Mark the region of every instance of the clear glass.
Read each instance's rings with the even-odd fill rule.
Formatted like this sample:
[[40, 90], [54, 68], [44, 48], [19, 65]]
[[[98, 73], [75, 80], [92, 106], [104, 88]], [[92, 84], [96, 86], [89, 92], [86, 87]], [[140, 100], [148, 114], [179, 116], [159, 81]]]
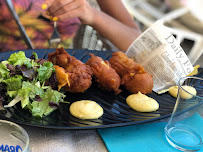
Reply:
[[4, 120], [0, 120], [0, 152], [30, 152], [29, 147], [29, 137], [26, 131], [20, 126], [12, 122]]
[[[202, 138], [203, 140], [203, 125], [202, 127], [203, 121], [203, 78], [193, 77], [184, 77], [179, 80], [178, 85], [178, 95], [174, 109], [172, 114], [165, 128], [165, 134], [166, 138], [170, 145], [182, 151], [189, 151], [187, 152], [194, 151], [192, 152], [197, 151], [201, 149], [203, 145]], [[195, 91], [188, 90], [189, 86], [195, 88], [196, 92], [195, 94]]]

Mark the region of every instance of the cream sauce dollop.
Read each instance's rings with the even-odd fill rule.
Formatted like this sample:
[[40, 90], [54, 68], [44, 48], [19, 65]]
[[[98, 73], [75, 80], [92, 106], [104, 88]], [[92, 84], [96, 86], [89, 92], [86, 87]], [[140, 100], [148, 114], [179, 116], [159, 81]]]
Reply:
[[138, 94], [133, 94], [128, 96], [126, 99], [127, 104], [133, 109], [140, 112], [149, 112], [156, 111], [159, 107], [159, 105], [157, 101], [152, 98], [148, 97], [147, 95], [143, 94], [140, 92], [136, 93]]
[[[196, 93], [197, 93], [195, 88], [190, 86], [185, 86], [187, 85], [181, 87], [186, 90], [187, 91], [185, 91], [181, 89], [180, 92], [180, 97], [183, 99], [190, 99], [194, 96], [192, 95], [196, 95]], [[178, 92], [178, 86], [172, 86], [174, 87], [170, 87], [169, 90], [169, 94], [174, 97], [177, 98]], [[190, 92], [192, 94], [189, 94]], [[188, 91], [189, 93], [187, 93]]]
[[98, 104], [94, 101], [88, 100], [79, 100], [81, 101], [77, 101], [73, 103], [72, 103], [69, 109], [71, 114], [76, 117], [80, 119], [97, 119], [103, 115], [103, 108]]

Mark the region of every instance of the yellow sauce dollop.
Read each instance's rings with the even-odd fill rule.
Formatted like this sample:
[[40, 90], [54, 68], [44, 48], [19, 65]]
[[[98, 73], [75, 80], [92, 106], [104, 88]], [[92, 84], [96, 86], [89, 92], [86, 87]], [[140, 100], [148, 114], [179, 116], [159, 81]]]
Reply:
[[103, 115], [103, 108], [98, 104], [94, 101], [88, 100], [79, 100], [81, 101], [77, 101], [73, 103], [72, 103], [69, 109], [71, 114], [75, 117], [79, 118], [80, 119], [97, 119]]
[[152, 98], [148, 97], [147, 95], [143, 94], [140, 92], [136, 93], [138, 94], [133, 94], [128, 96], [126, 99], [127, 104], [133, 109], [140, 112], [149, 112], [156, 111], [159, 107], [159, 105], [157, 101]]
[[[180, 96], [182, 99], [191, 99], [193, 97], [193, 95], [196, 95], [197, 92], [196, 92], [196, 89], [194, 87], [188, 86], [185, 85], [185, 86], [182, 86], [182, 88], [184, 88], [186, 91], [183, 90], [181, 89], [181, 91], [180, 91]], [[174, 86], [169, 88], [169, 94], [174, 97], [177, 98], [177, 94], [178, 94], [178, 86]], [[185, 92], [188, 91], [189, 93]], [[191, 94], [188, 94], [191, 93]], [[193, 95], [190, 95], [193, 94]]]

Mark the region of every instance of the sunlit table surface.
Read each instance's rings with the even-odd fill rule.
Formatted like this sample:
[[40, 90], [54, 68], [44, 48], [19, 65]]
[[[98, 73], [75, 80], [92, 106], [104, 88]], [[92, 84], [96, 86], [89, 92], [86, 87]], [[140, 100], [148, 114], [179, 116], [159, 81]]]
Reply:
[[102, 140], [99, 135], [95, 129], [91, 130], [66, 130], [52, 129], [35, 127], [23, 125], [21, 125], [27, 132], [29, 136], [30, 140], [30, 149], [34, 152], [107, 152], [107, 150]]
[[[104, 143], [98, 133], [96, 129], [84, 130], [66, 130], [56, 129], [42, 128], [23, 125], [21, 125], [28, 133], [30, 140], [30, 149], [34, 152], [108, 152], [107, 148], [106, 148]], [[164, 119], [153, 122], [149, 122], [151, 123], [160, 122], [167, 122], [169, 118]], [[203, 119], [203, 110], [197, 112], [201, 115]], [[180, 114], [180, 120], [182, 116]]]

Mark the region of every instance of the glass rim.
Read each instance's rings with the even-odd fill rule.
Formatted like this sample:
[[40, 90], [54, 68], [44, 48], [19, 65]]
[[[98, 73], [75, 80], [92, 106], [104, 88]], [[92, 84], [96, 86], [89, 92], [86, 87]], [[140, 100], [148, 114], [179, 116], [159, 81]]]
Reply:
[[17, 124], [13, 122], [6, 120], [0, 119], [0, 123], [3, 123], [12, 125], [16, 127], [22, 131], [26, 138], [25, 147], [25, 149], [21, 152], [24, 152], [29, 149], [29, 136], [27, 132], [24, 128]]
[[164, 129], [165, 133], [165, 135], [169, 136], [170, 137], [170, 141], [171, 140], [175, 143], [179, 144], [179, 146], [187, 146], [189, 148], [199, 148], [203, 146], [203, 143], [200, 144], [195, 146], [187, 145], [184, 144], [178, 141], [177, 141], [171, 137], [171, 136], [168, 131], [167, 126], [167, 124]]
[[203, 78], [191, 76], [185, 76], [187, 77], [183, 77], [179, 79], [178, 84], [178, 89], [180, 86], [180, 88], [189, 94], [193, 96], [198, 98], [203, 99], [203, 97], [201, 97], [197, 95], [195, 95], [189, 92], [182, 87], [183, 85], [183, 81], [184, 83], [186, 79], [193, 79], [202, 80], [203, 82]]

